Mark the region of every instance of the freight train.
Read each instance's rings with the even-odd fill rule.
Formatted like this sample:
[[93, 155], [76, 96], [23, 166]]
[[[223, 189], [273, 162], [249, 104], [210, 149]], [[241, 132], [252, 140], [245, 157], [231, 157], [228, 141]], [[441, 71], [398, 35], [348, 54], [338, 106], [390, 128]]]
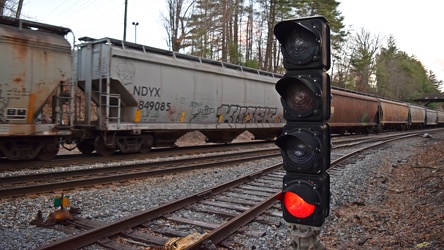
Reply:
[[[72, 31], [67, 28], [0, 16], [0, 156], [12, 160], [34, 159], [49, 160], [56, 156], [61, 146], [71, 148], [75, 146], [84, 154], [90, 154], [94, 151], [101, 155], [110, 155], [117, 151], [124, 153], [148, 153], [152, 147], [173, 146], [177, 139], [190, 131], [199, 131], [207, 137], [209, 142], [229, 142], [245, 131], [251, 132], [256, 139], [272, 140], [280, 134], [285, 123], [280, 98], [274, 87], [281, 75], [231, 64], [122, 41], [110, 38], [94, 39], [86, 37], [80, 38], [81, 43], [72, 46], [65, 37]], [[419, 128], [444, 124], [444, 113], [404, 103], [334, 88], [332, 92], [332, 116], [329, 122], [333, 133], [366, 133], [390, 129]]]

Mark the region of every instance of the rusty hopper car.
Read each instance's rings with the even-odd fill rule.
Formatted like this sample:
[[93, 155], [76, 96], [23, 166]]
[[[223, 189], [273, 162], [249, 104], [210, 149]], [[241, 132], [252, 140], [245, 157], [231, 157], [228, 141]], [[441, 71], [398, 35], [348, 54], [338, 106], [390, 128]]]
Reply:
[[[225, 142], [230, 141], [243, 132], [247, 130], [254, 134], [256, 139], [272, 139], [280, 134], [283, 125], [280, 99], [274, 88], [277, 79], [273, 74], [239, 66], [158, 49], [108, 38], [97, 40], [84, 38], [84, 43], [77, 47], [77, 80], [79, 88], [83, 90], [85, 97], [85, 115], [83, 119], [78, 118], [74, 126], [83, 136], [77, 145], [83, 153], [90, 153], [95, 149], [99, 154], [106, 155], [112, 154], [116, 150], [123, 152], [148, 152], [152, 146], [172, 146], [179, 137], [190, 131], [200, 131], [212, 142]], [[97, 114], [97, 119], [90, 119], [90, 114]]]
[[379, 99], [380, 103], [379, 118], [379, 123], [380, 127], [384, 130], [402, 130], [407, 129], [408, 125], [409, 113], [409, 108], [407, 104], [388, 100], [383, 99]]
[[409, 127], [412, 128], [424, 128], [425, 126], [426, 109], [423, 107], [412, 105], [410, 103], [409, 108]]
[[332, 95], [331, 116], [328, 122], [331, 126], [332, 133], [343, 133], [348, 132], [352, 133], [361, 132], [368, 133], [373, 131], [378, 126], [378, 99], [371, 96], [367, 96], [353, 92], [335, 89], [332, 89]]
[[[70, 98], [69, 89], [71, 73], [71, 46], [63, 37], [71, 30], [64, 28], [0, 16], [0, 121], [0, 156], [6, 157], [13, 160], [39, 158], [44, 160], [52, 158], [57, 154], [59, 146], [58, 141], [61, 135], [70, 135], [70, 125], [63, 122], [62, 116], [70, 115], [57, 108], [64, 97], [67, 104]], [[60, 93], [66, 90], [66, 95], [56, 95], [53, 101], [54, 113], [50, 119], [42, 119], [41, 114], [44, 105], [54, 92]]]

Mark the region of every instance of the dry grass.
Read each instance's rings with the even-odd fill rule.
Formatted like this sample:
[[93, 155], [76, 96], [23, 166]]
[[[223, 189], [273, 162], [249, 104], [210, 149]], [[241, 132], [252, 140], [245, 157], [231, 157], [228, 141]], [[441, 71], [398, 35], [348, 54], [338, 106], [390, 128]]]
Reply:
[[[433, 140], [422, 147], [418, 147], [418, 152], [414, 159], [396, 164], [387, 164], [380, 167], [378, 178], [374, 178], [374, 183], [369, 184], [369, 188], [362, 196], [364, 201], [337, 208], [333, 211], [336, 222], [332, 229], [336, 232], [330, 232], [323, 239], [329, 249], [444, 249], [444, 141]], [[379, 198], [375, 200], [368, 197], [377, 194]]]

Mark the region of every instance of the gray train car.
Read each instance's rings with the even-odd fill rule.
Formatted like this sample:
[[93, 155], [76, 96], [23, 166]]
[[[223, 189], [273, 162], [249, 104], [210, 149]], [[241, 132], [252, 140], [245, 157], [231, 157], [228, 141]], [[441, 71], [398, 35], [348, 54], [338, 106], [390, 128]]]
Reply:
[[[158, 49], [108, 38], [98, 40], [86, 39], [76, 48], [77, 72], [77, 84], [84, 93], [85, 104], [80, 108], [85, 110], [85, 115], [76, 119], [75, 128], [82, 131], [83, 137], [78, 146], [83, 153], [90, 153], [95, 146], [98, 153], [104, 155], [112, 154], [116, 150], [123, 152], [148, 152], [152, 146], [172, 146], [179, 137], [190, 131], [200, 131], [212, 142], [230, 141], [243, 132], [247, 130], [254, 134], [256, 139], [271, 139], [280, 135], [283, 125], [283, 113], [280, 98], [274, 88], [279, 76], [264, 72], [239, 66]], [[90, 119], [91, 114], [97, 114], [97, 119]]]
[[438, 126], [444, 126], [444, 111], [437, 111], [437, 116], [438, 116], [437, 120]]
[[409, 120], [409, 108], [408, 104], [392, 101], [384, 99], [379, 99], [380, 103], [379, 118], [379, 123], [383, 130], [402, 130], [407, 129]]
[[[69, 116], [69, 108], [63, 108], [62, 103], [70, 103], [71, 84], [69, 80], [71, 76], [71, 46], [63, 36], [71, 31], [67, 28], [60, 27], [0, 16], [0, 134], [0, 156], [13, 160], [18, 160], [39, 158], [43, 160], [52, 158], [57, 154], [59, 147], [59, 136], [70, 135]], [[43, 117], [42, 111], [50, 96], [52, 100], [52, 115]]]
[[438, 114], [436, 110], [428, 109], [426, 109], [426, 126], [429, 127], [433, 127], [438, 125]]
[[409, 104], [409, 127], [413, 129], [423, 128], [425, 127], [425, 123], [426, 111], [425, 107], [422, 107]]
[[360, 132], [365, 133], [369, 133], [378, 127], [378, 111], [379, 103], [377, 98], [373, 97], [337, 89], [333, 88], [332, 93], [331, 116], [328, 122], [330, 124], [332, 133], [336, 133], [341, 134], [347, 132], [352, 133], [356, 133]]

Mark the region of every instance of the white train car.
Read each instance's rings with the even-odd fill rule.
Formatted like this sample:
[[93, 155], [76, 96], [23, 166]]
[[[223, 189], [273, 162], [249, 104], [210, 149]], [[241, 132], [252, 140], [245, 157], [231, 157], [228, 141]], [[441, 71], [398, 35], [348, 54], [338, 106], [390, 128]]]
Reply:
[[[274, 87], [279, 77], [267, 72], [144, 46], [108, 38], [98, 40], [88, 39], [77, 48], [77, 79], [78, 85], [85, 95], [85, 118], [76, 120], [76, 128], [86, 135], [79, 144], [79, 149], [85, 153], [90, 153], [95, 146], [98, 153], [108, 155], [117, 150], [124, 152], [146, 152], [153, 146], [171, 146], [180, 137], [189, 131], [200, 131], [212, 142], [228, 142], [246, 130], [254, 134], [256, 139], [272, 139], [280, 134], [283, 124], [280, 98]], [[97, 120], [88, 118], [97, 112]], [[97, 111], [93, 110], [96, 105]]]

